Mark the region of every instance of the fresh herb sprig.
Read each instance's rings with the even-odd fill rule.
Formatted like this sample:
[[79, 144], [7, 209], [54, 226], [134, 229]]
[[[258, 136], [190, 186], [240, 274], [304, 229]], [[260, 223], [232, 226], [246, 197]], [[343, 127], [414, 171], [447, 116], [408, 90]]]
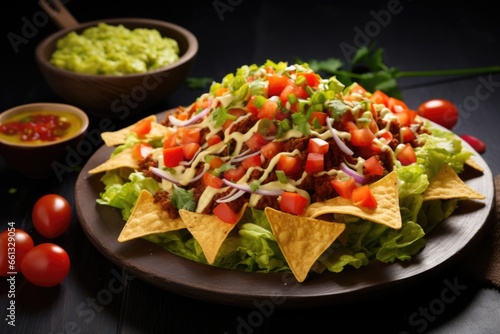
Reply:
[[[389, 95], [402, 99], [402, 95], [397, 80], [404, 77], [415, 77], [476, 75], [490, 73], [500, 72], [500, 66], [493, 66], [463, 69], [408, 71], [402, 71], [395, 67], [390, 67], [385, 64], [383, 58], [384, 50], [373, 45], [361, 47], [356, 51], [350, 64], [346, 66], [340, 59], [334, 58], [330, 58], [323, 60], [311, 60], [306, 63], [315, 71], [322, 72], [331, 75], [335, 75], [337, 79], [346, 85], [357, 82], [367, 90], [372, 92], [378, 89], [383, 91]], [[297, 63], [304, 63], [299, 58]]]

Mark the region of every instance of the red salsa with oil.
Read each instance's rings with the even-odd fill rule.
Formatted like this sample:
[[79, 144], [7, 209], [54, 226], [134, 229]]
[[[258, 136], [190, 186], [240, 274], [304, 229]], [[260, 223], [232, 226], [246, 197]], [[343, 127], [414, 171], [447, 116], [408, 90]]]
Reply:
[[57, 113], [46, 112], [42, 113], [27, 113], [19, 115], [13, 119], [7, 120], [0, 125], [0, 134], [1, 138], [20, 143], [40, 143], [57, 141], [74, 133], [75, 129], [82, 124], [74, 124], [79, 123], [79, 119], [75, 115], [66, 113]]

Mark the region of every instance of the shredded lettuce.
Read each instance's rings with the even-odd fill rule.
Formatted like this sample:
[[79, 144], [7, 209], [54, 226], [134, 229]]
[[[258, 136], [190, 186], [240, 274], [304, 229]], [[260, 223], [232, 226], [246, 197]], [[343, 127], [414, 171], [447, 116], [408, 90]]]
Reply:
[[154, 194], [161, 188], [157, 181], [152, 178], [144, 176], [144, 174], [140, 172], [133, 172], [128, 175], [128, 180], [121, 177], [118, 170], [107, 171], [102, 177], [101, 181], [105, 186], [104, 192], [100, 193], [100, 198], [97, 199], [97, 203], [104, 205], [108, 205], [120, 209], [122, 215], [124, 220], [128, 219], [142, 189], [148, 190], [152, 194]]

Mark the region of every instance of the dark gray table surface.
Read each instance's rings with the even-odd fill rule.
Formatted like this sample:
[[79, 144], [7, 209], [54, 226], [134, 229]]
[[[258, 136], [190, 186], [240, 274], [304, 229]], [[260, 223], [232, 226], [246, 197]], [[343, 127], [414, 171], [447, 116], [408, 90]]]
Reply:
[[[67, 249], [72, 260], [72, 267], [66, 280], [58, 288], [42, 289], [25, 282], [21, 275], [16, 280], [16, 327], [9, 326], [5, 320], [8, 285], [5, 279], [0, 279], [0, 333], [281, 333], [306, 329], [310, 332], [393, 333], [497, 333], [500, 328], [500, 292], [483, 285], [458, 263], [408, 288], [366, 299], [339, 306], [299, 309], [276, 309], [241, 308], [188, 298], [160, 289], [129, 275], [126, 270], [110, 262], [94, 248], [84, 233], [75, 215], [69, 230], [56, 241]], [[297, 4], [287, 1], [244, 1], [218, 0], [202, 2], [188, 1], [177, 4], [148, 0], [113, 2], [103, 8], [103, 1], [68, 1], [66, 6], [80, 22], [112, 17], [142, 17], [159, 19], [179, 24], [194, 33], [199, 41], [199, 52], [190, 76], [212, 78], [217, 81], [243, 64], [262, 63], [267, 59], [292, 62], [298, 58], [305, 60], [334, 57], [349, 61], [349, 50], [373, 42], [385, 49], [385, 64], [407, 71], [467, 68], [500, 65], [500, 25], [491, 1], [473, 1], [464, 6], [453, 3], [402, 0], [374, 1], [309, 1]], [[486, 143], [488, 149], [482, 155], [494, 175], [500, 174], [500, 109], [500, 75], [493, 73], [469, 76], [401, 78], [398, 82], [406, 102], [413, 109], [429, 98], [445, 98], [459, 106], [460, 114], [455, 133], [476, 135]], [[34, 61], [34, 47], [58, 28], [45, 16], [35, 1], [25, 2], [2, 2], [0, 13], [2, 19], [0, 111], [29, 102], [61, 102], [44, 81]], [[32, 231], [31, 208], [38, 197], [51, 191], [67, 197], [74, 206], [74, 187], [78, 172], [67, 174], [62, 182], [52, 178], [35, 182], [8, 170], [0, 159], [0, 230], [6, 229], [6, 222], [14, 221], [17, 227]], [[190, 104], [202, 91], [191, 90], [184, 84], [172, 95], [149, 111], [155, 113], [181, 105]], [[443, 299], [451, 284], [455, 284], [454, 298]], [[117, 121], [117, 126], [131, 125], [135, 117]], [[118, 280], [128, 282], [119, 289], [109, 284]], [[91, 117], [91, 126], [96, 126], [98, 119]], [[46, 240], [35, 235], [35, 243]], [[13, 188], [18, 189], [14, 195], [8, 192]]]

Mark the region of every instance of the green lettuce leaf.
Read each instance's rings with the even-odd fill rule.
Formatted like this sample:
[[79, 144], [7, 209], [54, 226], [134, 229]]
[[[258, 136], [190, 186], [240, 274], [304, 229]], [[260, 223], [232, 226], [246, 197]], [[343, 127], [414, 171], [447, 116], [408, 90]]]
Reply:
[[152, 178], [144, 176], [144, 174], [140, 172], [133, 172], [129, 174], [128, 180], [125, 180], [119, 176], [119, 171], [116, 170], [105, 172], [101, 179], [105, 186], [104, 192], [100, 193], [100, 198], [97, 199], [97, 203], [104, 205], [108, 205], [120, 209], [124, 221], [128, 219], [142, 189], [148, 190], [152, 194], [154, 194], [161, 188], [158, 182]]

